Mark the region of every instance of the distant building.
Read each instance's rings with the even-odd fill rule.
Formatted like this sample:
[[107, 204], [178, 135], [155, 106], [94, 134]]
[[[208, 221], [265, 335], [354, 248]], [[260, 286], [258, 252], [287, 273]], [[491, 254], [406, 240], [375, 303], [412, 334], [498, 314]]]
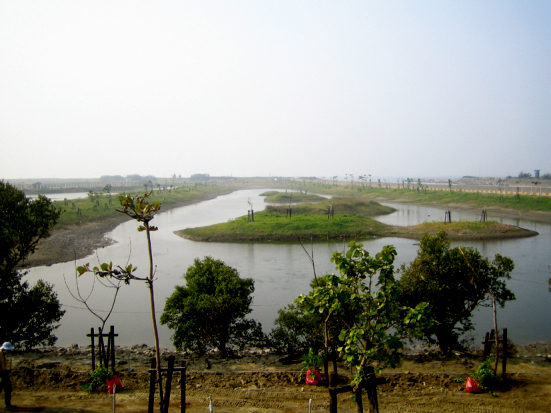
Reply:
[[539, 179], [540, 177], [540, 170], [534, 170], [534, 177], [535, 179]]
[[30, 182], [24, 182], [17, 185], [22, 189], [34, 189], [34, 190], [38, 189], [42, 189], [42, 183], [40, 182], [28, 183]]

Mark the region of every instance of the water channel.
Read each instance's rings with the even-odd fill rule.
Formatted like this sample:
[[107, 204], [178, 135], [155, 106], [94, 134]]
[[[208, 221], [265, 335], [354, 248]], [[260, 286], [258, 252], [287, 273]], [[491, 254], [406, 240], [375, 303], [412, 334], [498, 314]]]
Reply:
[[[155, 262], [157, 266], [155, 289], [157, 306], [157, 319], [161, 315], [165, 300], [173, 291], [175, 285], [184, 285], [183, 275], [194, 259], [212, 256], [237, 269], [242, 277], [251, 277], [256, 281], [251, 317], [262, 323], [265, 331], [270, 331], [279, 309], [283, 308], [301, 293], [308, 293], [313, 273], [311, 263], [300, 245], [277, 243], [206, 243], [189, 241], [172, 234], [176, 230], [219, 223], [246, 214], [249, 198], [256, 212], [264, 208], [264, 199], [258, 195], [265, 190], [250, 189], [239, 191], [194, 205], [178, 208], [159, 214], [153, 222], [160, 229], [152, 235]], [[498, 311], [499, 327], [508, 327], [509, 336], [515, 343], [522, 344], [551, 339], [551, 295], [546, 285], [550, 275], [551, 225], [524, 220], [520, 217], [513, 220], [503, 219], [503, 222], [538, 231], [540, 235], [532, 238], [495, 241], [461, 242], [461, 245], [475, 247], [485, 256], [492, 258], [497, 253], [513, 258], [516, 267], [508, 284], [518, 299]], [[66, 312], [55, 334], [58, 338], [56, 345], [65, 346], [75, 343], [85, 346], [90, 328], [99, 326], [99, 321], [71, 296], [68, 289], [77, 294], [74, 262], [32, 268], [26, 279], [32, 283], [40, 278], [53, 283]], [[115, 326], [118, 345], [153, 344], [148, 290], [143, 283], [133, 282], [128, 286], [124, 285], [120, 290], [113, 313], [107, 324]], [[138, 267], [138, 274], [147, 275], [148, 267], [145, 235], [137, 232], [135, 223], [130, 221], [120, 225], [106, 236], [115, 240], [115, 244], [97, 251], [97, 254], [77, 261], [77, 265], [109, 261], [122, 264], [129, 262]], [[444, 220], [444, 211], [434, 208], [389, 204], [399, 211], [376, 219], [395, 225], [410, 225], [432, 220]], [[385, 245], [393, 244], [398, 252], [396, 266], [414, 259], [419, 241], [397, 238], [382, 238], [364, 241], [364, 247], [374, 255]], [[343, 249], [343, 243], [316, 243], [313, 248], [317, 275], [335, 271], [330, 259], [332, 253]], [[89, 301], [91, 307], [102, 314], [110, 307], [114, 290], [96, 284]], [[481, 342], [484, 332], [492, 328], [491, 309], [476, 310], [476, 341]], [[82, 275], [78, 284], [83, 298], [92, 291], [92, 275]], [[171, 331], [164, 326], [160, 326], [161, 347], [171, 348]], [[453, 220], [480, 218], [464, 212], [452, 211]]]

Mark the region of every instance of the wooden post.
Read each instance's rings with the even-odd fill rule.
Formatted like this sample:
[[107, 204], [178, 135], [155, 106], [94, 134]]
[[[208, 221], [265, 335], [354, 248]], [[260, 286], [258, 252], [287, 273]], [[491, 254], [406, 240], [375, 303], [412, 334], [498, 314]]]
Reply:
[[103, 332], [102, 328], [98, 328], [98, 346], [99, 350], [98, 350], [100, 362], [100, 367], [108, 367], [106, 358], [105, 353], [105, 344], [103, 338]]
[[110, 332], [107, 336], [107, 346], [105, 354], [105, 366], [108, 371], [109, 369], [110, 360], [111, 348], [111, 339]]
[[377, 387], [378, 381], [375, 375], [375, 371], [373, 367], [367, 367], [366, 372], [370, 375], [365, 386], [368, 400], [369, 404], [369, 413], [378, 413], [378, 408]]
[[337, 390], [334, 388], [329, 388], [330, 401], [330, 405], [329, 412], [332, 413], [338, 413], [337, 404]]
[[156, 359], [152, 357], [151, 361], [150, 378], [150, 389], [149, 394], [148, 409], [148, 413], [153, 413], [154, 409], [154, 403], [156, 384]]
[[329, 380], [329, 387], [336, 387], [338, 383], [338, 373], [335, 371], [334, 371], [330, 373]]
[[110, 327], [110, 334], [109, 338], [111, 343], [111, 362], [112, 370], [115, 371], [115, 340], [114, 327], [112, 324]]
[[91, 328], [91, 335], [90, 333], [91, 339], [92, 357], [92, 371], [94, 371], [96, 367], [95, 358], [95, 351], [94, 328]]
[[328, 383], [329, 381], [329, 376], [328, 365], [328, 361], [327, 356], [326, 356], [323, 363], [324, 365], [324, 373], [325, 379]]
[[502, 355], [503, 355], [502, 360], [502, 379], [505, 379], [508, 351], [508, 346], [507, 339], [508, 341], [507, 334], [507, 328], [503, 328], [502, 343], [503, 348]]
[[[111, 330], [109, 334], [103, 334], [101, 328], [98, 328], [98, 332], [97, 335], [92, 327], [90, 333], [86, 335], [91, 338], [92, 362], [92, 370], [96, 370], [96, 354], [95, 337], [98, 336], [97, 357], [100, 363], [100, 367], [104, 366], [109, 370], [109, 360], [111, 360], [111, 365], [113, 372], [115, 369], [115, 338], [119, 335], [114, 333], [114, 326], [111, 326]], [[106, 353], [103, 337], [108, 337], [107, 351]]]
[[485, 337], [485, 341], [483, 342], [484, 346], [483, 356], [483, 360], [486, 360], [489, 356], [491, 351], [492, 341], [494, 337], [495, 332], [493, 328], [490, 333], [487, 332]]
[[169, 406], [170, 400], [171, 388], [174, 365], [175, 357], [173, 355], [169, 357], [168, 366], [167, 376], [165, 388], [165, 392], [164, 403], [162, 407], [161, 405], [161, 409], [163, 413], [168, 413]]
[[362, 393], [362, 391], [361, 387], [357, 389], [355, 393], [355, 397], [357, 406], [357, 413], [363, 413]]
[[331, 387], [328, 388], [330, 399], [330, 413], [338, 413], [337, 398], [338, 393], [353, 392], [355, 393], [358, 412], [363, 412], [363, 403], [361, 397], [361, 389], [366, 387], [370, 405], [370, 413], [378, 413], [378, 404], [376, 390], [377, 384], [383, 384], [387, 381], [383, 378], [377, 379], [374, 374], [374, 368], [373, 373], [368, 381], [364, 381], [359, 389], [354, 392], [354, 388], [350, 385], [347, 385], [339, 387], [335, 387], [337, 374], [335, 372], [331, 374]]

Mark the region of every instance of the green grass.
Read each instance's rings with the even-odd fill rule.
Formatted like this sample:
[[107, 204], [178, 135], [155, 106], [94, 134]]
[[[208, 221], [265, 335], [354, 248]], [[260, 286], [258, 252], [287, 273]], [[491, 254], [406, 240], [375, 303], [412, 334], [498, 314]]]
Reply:
[[[317, 193], [333, 196], [332, 200], [311, 204], [293, 205], [293, 222], [300, 214], [310, 214], [319, 215], [325, 220], [328, 205], [332, 202], [335, 209], [335, 217], [340, 214], [369, 216], [386, 214], [388, 211], [375, 209], [375, 203], [369, 211], [353, 205], [353, 202], [339, 197], [352, 197], [365, 203], [374, 199], [418, 204], [431, 204], [443, 206], [462, 204], [482, 209], [496, 207], [522, 211], [551, 211], [551, 197], [545, 197], [522, 195], [517, 199], [516, 195], [477, 194], [458, 191], [420, 191], [404, 189], [388, 189], [355, 184], [354, 187], [342, 185], [337, 186], [320, 182], [311, 183], [278, 179], [254, 178], [223, 185], [201, 185], [191, 188], [181, 188], [158, 194], [156, 188], [153, 200], [163, 200], [163, 211], [175, 206], [192, 204], [240, 189], [254, 187], [263, 188], [270, 187], [281, 191], [268, 191], [262, 195], [280, 193], [286, 190], [305, 190], [311, 195]], [[70, 200], [66, 207], [63, 201], [53, 202], [65, 210], [60, 219], [59, 228], [105, 220], [117, 220], [121, 222], [128, 218], [114, 210], [119, 205], [117, 196], [112, 196], [112, 205], [105, 209], [105, 204], [109, 202], [106, 196], [101, 196], [97, 212], [93, 210], [94, 203], [87, 199]], [[286, 205], [268, 207], [266, 214], [285, 214]], [[350, 226], [349, 231], [354, 232], [353, 225], [365, 225], [358, 221]], [[133, 194], [143, 194], [143, 190], [135, 190]], [[77, 208], [81, 208], [81, 216], [77, 215]], [[297, 201], [295, 192], [293, 192], [293, 201]], [[75, 209], [70, 208], [74, 201]], [[259, 219], [259, 214], [255, 214], [255, 218]]]
[[[336, 196], [343, 196], [347, 195], [358, 196], [417, 204], [434, 204], [442, 206], [457, 204], [463, 204], [478, 208], [502, 208], [523, 211], [544, 211], [551, 212], [551, 196], [522, 195], [518, 197], [514, 194], [499, 194], [467, 192], [458, 190], [451, 191], [431, 191], [400, 189], [393, 189], [379, 188], [373, 184], [371, 188], [367, 186], [355, 185], [354, 187], [341, 185], [337, 186], [320, 183], [305, 183], [300, 188], [307, 191]], [[514, 191], [514, 187], [501, 187], [502, 190]]]
[[248, 217], [240, 217], [229, 222], [198, 228], [189, 228], [176, 233], [195, 240], [212, 241], [295, 241], [299, 238], [306, 239], [323, 240], [337, 238], [342, 236], [360, 238], [364, 238], [385, 231], [388, 226], [365, 216], [357, 215], [336, 215], [331, 220], [323, 215], [294, 215], [291, 220], [282, 214], [257, 213], [254, 222], [248, 222]]
[[265, 202], [272, 203], [278, 203], [285, 204], [303, 202], [319, 202], [327, 199], [319, 195], [311, 194], [307, 194], [295, 192], [289, 193], [285, 193], [274, 191], [268, 191], [269, 195], [266, 195]]
[[[318, 203], [309, 203], [294, 205], [291, 207], [293, 215], [327, 215], [330, 206], [332, 206], [334, 211], [334, 215], [351, 214], [358, 214], [364, 216], [368, 216], [383, 215], [391, 213], [396, 209], [386, 206], [384, 206], [374, 201], [364, 198], [347, 196], [349, 197], [335, 197], [329, 200], [322, 197], [323, 201]], [[279, 214], [286, 215], [287, 205], [276, 206], [270, 205], [266, 207], [265, 213], [270, 214]]]
[[[326, 240], [338, 238], [359, 239], [377, 236], [392, 236], [419, 239], [426, 233], [436, 233], [439, 229], [447, 232], [451, 239], [464, 239], [503, 238], [536, 235], [528, 231], [514, 230], [517, 228], [492, 221], [485, 222], [473, 221], [460, 221], [451, 223], [437, 222], [427, 222], [416, 226], [402, 227], [387, 225], [370, 218], [370, 216], [387, 214], [395, 210], [363, 197], [352, 197], [337, 197], [318, 203], [299, 204], [292, 207], [292, 218], [287, 217], [287, 205], [268, 206], [265, 211], [256, 213], [254, 222], [250, 222], [246, 215], [227, 222], [199, 228], [190, 228], [175, 232], [181, 236], [199, 241], [230, 242], [265, 242], [280, 241], [295, 242], [299, 239], [306, 240]], [[332, 203], [335, 213], [332, 219], [328, 219], [328, 208]]]
[[413, 227], [423, 232], [436, 231], [442, 230], [443, 231], [462, 231], [466, 230], [473, 231], [479, 231], [488, 230], [499, 227], [503, 225], [495, 221], [488, 221], [484, 222], [476, 221], [460, 221], [456, 222], [447, 223], [443, 222], [426, 222]]
[[[199, 228], [193, 228], [177, 231], [178, 235], [197, 240], [222, 241], [296, 241], [298, 237], [306, 239], [325, 240], [344, 236], [348, 238], [353, 237], [359, 238], [371, 236], [388, 231], [389, 226], [373, 220], [368, 216], [387, 214], [393, 212], [393, 208], [387, 207], [366, 199], [351, 197], [342, 197], [313, 204], [311, 203], [292, 205], [292, 218], [287, 217], [287, 206], [268, 206], [265, 211], [254, 214], [254, 222], [250, 222], [247, 216], [237, 218], [228, 222]], [[330, 220], [328, 214], [328, 208], [332, 203], [335, 213]]]
[[[112, 195], [110, 206], [107, 194], [99, 196], [99, 206], [95, 209], [96, 202], [89, 199], [82, 199], [68, 200], [68, 205], [63, 201], [55, 201], [54, 205], [61, 207], [64, 211], [61, 216], [57, 227], [62, 228], [92, 222], [96, 222], [111, 219], [123, 221], [129, 219], [123, 214], [116, 212], [116, 208], [120, 206], [118, 195]], [[162, 201], [163, 205], [161, 211], [177, 206], [187, 205], [200, 202], [220, 195], [229, 193], [242, 187], [237, 185], [231, 186], [209, 186], [199, 185], [196, 187], [174, 189], [171, 191], [165, 190], [160, 193], [155, 189], [150, 201]], [[128, 194], [139, 195], [143, 195], [144, 191], [137, 190], [135, 191], [127, 191]], [[74, 202], [74, 208], [71, 206]], [[80, 216], [78, 213], [80, 208]]]

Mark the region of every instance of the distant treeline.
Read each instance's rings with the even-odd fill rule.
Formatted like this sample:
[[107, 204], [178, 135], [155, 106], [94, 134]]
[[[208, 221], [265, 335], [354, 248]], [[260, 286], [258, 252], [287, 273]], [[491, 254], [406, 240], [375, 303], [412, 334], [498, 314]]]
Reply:
[[158, 179], [152, 175], [142, 176], [138, 174], [133, 174], [125, 177], [121, 175], [104, 175], [99, 178], [103, 182], [107, 182], [130, 181], [138, 182], [145, 181], [155, 181]]
[[193, 174], [190, 176], [190, 180], [193, 181], [200, 181], [219, 180], [231, 180], [235, 179], [234, 177], [226, 176], [210, 176], [210, 174], [202, 173], [198, 173], [200, 174]]

